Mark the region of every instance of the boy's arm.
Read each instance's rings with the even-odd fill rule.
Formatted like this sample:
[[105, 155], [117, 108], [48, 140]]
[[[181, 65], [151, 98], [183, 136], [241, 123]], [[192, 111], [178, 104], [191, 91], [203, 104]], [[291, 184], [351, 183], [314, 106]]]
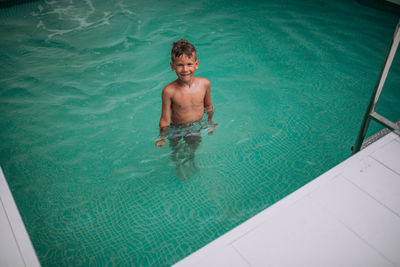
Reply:
[[204, 108], [208, 116], [208, 122], [209, 124], [213, 124], [212, 122], [212, 118], [214, 111], [211, 99], [211, 86], [209, 81], [207, 79], [205, 84], [206, 88], [205, 98], [204, 99]]
[[160, 135], [161, 139], [156, 142], [156, 145], [160, 147], [164, 145], [166, 137], [165, 135], [167, 131], [170, 124], [171, 118], [171, 98], [166, 88], [164, 88], [162, 94], [162, 108], [161, 117], [159, 123], [160, 131]]
[[213, 127], [207, 132], [210, 134], [212, 134], [215, 130], [215, 129], [218, 124], [213, 123], [212, 119], [214, 111], [211, 99], [211, 86], [209, 81], [207, 79], [206, 82], [206, 92], [204, 100], [204, 107], [208, 117], [208, 124], [209, 124]]

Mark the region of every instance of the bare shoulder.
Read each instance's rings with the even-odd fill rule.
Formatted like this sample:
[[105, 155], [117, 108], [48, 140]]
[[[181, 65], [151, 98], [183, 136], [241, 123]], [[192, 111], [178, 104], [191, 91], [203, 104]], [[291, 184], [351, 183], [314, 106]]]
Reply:
[[163, 88], [162, 94], [165, 95], [171, 95], [175, 92], [177, 85], [176, 86], [176, 81], [174, 81], [170, 83]]
[[202, 86], [207, 87], [205, 88], [210, 88], [210, 81], [206, 78], [200, 77], [196, 77], [198, 81], [201, 85]]

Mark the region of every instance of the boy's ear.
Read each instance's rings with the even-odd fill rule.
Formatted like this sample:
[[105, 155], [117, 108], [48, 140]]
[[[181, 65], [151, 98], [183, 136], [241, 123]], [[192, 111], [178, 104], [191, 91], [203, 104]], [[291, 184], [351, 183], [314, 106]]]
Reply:
[[196, 59], [195, 68], [196, 69], [198, 69], [199, 65], [199, 61], [197, 60]]
[[171, 60], [170, 64], [172, 72], [173, 71], [175, 70], [175, 67], [173, 62]]

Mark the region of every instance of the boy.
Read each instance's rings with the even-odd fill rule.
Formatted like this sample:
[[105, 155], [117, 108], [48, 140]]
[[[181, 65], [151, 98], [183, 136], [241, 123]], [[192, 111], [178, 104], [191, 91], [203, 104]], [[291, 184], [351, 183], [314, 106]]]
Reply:
[[208, 116], [208, 124], [212, 125], [209, 134], [212, 134], [217, 125], [212, 122], [213, 110], [210, 92], [211, 88], [209, 80], [205, 78], [195, 77], [195, 70], [198, 69], [199, 62], [197, 59], [197, 54], [194, 46], [185, 40], [181, 39], [180, 41], [173, 43], [173, 47], [171, 53], [171, 70], [176, 72], [178, 78], [163, 88], [162, 95], [162, 111], [159, 125], [161, 139], [156, 142], [156, 146], [161, 147], [164, 145], [168, 129], [170, 145], [173, 149], [173, 160], [177, 163], [178, 173], [185, 178], [186, 178], [181, 168], [181, 163], [177, 157], [179, 140], [182, 136], [187, 145], [186, 152], [189, 152], [189, 157], [192, 167], [196, 168], [194, 164], [194, 153], [201, 141], [200, 129], [196, 129], [200, 124], [205, 111]]

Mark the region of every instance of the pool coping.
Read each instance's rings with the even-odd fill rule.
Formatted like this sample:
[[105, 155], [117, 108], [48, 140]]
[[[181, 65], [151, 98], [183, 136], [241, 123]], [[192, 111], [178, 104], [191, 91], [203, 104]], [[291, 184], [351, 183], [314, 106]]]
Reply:
[[31, 266], [33, 267], [40, 266], [40, 264], [30, 239], [14, 200], [1, 167], [0, 168], [0, 226], [1, 224], [0, 231], [2, 237], [0, 240], [0, 266]]

